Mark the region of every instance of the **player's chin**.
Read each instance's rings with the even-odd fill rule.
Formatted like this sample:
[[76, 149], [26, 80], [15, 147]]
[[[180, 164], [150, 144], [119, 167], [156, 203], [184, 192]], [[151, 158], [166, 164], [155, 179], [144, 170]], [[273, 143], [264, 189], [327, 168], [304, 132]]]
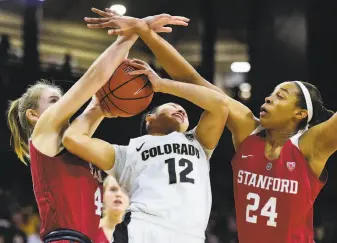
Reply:
[[275, 127], [275, 123], [270, 117], [266, 118], [268, 117], [260, 117], [259, 122], [260, 120], [260, 125], [265, 129], [270, 129], [274, 127]]
[[183, 133], [187, 131], [189, 124], [188, 122], [183, 122], [185, 123], [180, 124], [180, 131], [179, 132]]
[[125, 209], [126, 209], [125, 205], [121, 204], [117, 204], [119, 205], [114, 205], [111, 209], [113, 212], [118, 213], [124, 213]]

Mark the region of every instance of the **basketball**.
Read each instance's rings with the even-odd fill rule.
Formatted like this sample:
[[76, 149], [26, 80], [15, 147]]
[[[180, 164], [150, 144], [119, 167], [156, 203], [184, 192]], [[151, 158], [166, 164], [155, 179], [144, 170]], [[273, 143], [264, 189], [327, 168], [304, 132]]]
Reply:
[[133, 76], [127, 74], [132, 71], [137, 70], [138, 69], [134, 67], [129, 65], [124, 61], [115, 71], [108, 82], [96, 93], [96, 95], [100, 102], [102, 109], [108, 112], [113, 115], [120, 117], [130, 117], [138, 114], [146, 109], [149, 105], [152, 100], [153, 96], [153, 91], [151, 87], [151, 84], [148, 79], [145, 75]]

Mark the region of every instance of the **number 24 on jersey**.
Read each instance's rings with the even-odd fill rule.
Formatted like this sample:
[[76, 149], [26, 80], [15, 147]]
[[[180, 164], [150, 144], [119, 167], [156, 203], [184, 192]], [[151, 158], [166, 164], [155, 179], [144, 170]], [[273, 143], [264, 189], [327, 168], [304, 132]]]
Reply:
[[[272, 227], [277, 227], [276, 217], [277, 219], [278, 214], [276, 211], [277, 202], [277, 198], [273, 197], [270, 197], [266, 204], [263, 206], [260, 212], [260, 215], [268, 218], [266, 225]], [[251, 201], [252, 203], [253, 204], [248, 204], [246, 208], [246, 220], [247, 222], [256, 224], [258, 221], [258, 216], [256, 212], [259, 209], [260, 205], [260, 197], [258, 194], [254, 193], [248, 193], [247, 196], [247, 200]]]

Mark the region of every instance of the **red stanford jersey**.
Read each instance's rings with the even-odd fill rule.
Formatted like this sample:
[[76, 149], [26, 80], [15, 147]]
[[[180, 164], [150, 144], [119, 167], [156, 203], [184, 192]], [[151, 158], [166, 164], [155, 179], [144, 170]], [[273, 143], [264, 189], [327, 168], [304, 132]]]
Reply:
[[307, 162], [298, 147], [298, 141], [299, 135], [295, 135], [285, 143], [278, 159], [274, 160], [268, 160], [265, 156], [265, 139], [257, 135], [251, 135], [243, 141], [232, 161], [234, 192], [236, 211], [238, 234], [240, 243], [314, 243], [313, 220], [313, 205], [316, 198], [324, 184], [313, 174]]
[[96, 243], [109, 243], [108, 239], [107, 239], [105, 234], [102, 228], [99, 228], [96, 236], [93, 242]]
[[34, 192], [38, 206], [41, 220], [41, 228], [40, 233], [41, 237], [53, 230], [59, 228], [64, 228], [76, 230], [86, 235], [92, 239], [96, 236], [99, 224], [102, 206], [102, 171], [99, 171], [90, 164], [71, 154], [65, 150], [55, 157], [49, 157], [39, 152], [30, 141], [30, 146], [31, 170]]

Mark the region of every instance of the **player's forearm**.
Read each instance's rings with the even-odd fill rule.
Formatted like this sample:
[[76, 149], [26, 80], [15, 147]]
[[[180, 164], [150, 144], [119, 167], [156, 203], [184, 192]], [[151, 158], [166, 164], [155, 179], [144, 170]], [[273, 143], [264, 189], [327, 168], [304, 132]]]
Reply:
[[156, 57], [159, 62], [165, 70], [173, 79], [178, 80], [182, 82], [190, 83], [203, 86], [211, 89], [222, 94], [226, 95], [221, 89], [210, 83], [201, 76], [194, 68], [190, 63], [186, 61], [184, 57], [169, 43], [164, 39], [152, 30], [144, 28], [139, 31], [140, 37], [144, 42], [151, 50]]
[[142, 29], [139, 33], [140, 37], [144, 42], [151, 50], [156, 57], [159, 62], [169, 75], [174, 79], [184, 82], [188, 82], [197, 84], [198, 78], [196, 77], [201, 76], [197, 72], [181, 55], [173, 46], [151, 29]]
[[134, 34], [136, 35], [118, 37], [118, 39], [99, 56], [90, 67], [84, 76], [89, 76], [92, 81], [97, 81], [102, 83], [102, 85], [110, 78], [113, 72], [120, 64], [122, 60], [126, 58], [128, 54], [130, 49], [136, 41], [138, 39], [138, 35]]
[[67, 130], [65, 134], [72, 136], [75, 136], [81, 134], [81, 135], [85, 135], [90, 137], [93, 135], [97, 128], [104, 118], [104, 115], [102, 111], [97, 107], [90, 107], [90, 104], [89, 107], [79, 116], [72, 122], [70, 126]]
[[201, 108], [210, 112], [217, 113], [222, 110], [227, 109], [227, 104], [224, 95], [202, 86], [174, 81], [170, 80], [165, 80], [161, 86], [159, 92], [170, 94], [187, 100], [193, 103]]

